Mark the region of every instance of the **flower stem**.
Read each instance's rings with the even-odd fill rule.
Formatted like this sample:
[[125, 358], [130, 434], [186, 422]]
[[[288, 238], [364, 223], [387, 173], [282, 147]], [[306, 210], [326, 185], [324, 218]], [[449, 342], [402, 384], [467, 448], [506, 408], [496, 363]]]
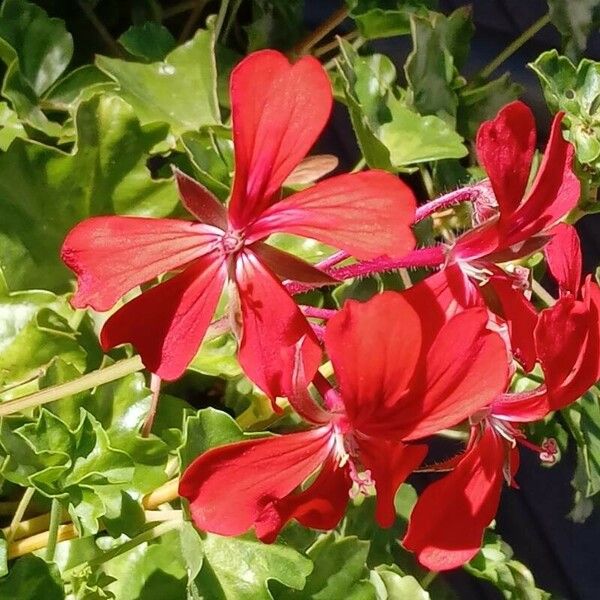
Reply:
[[78, 3], [82, 11], [93, 26], [107, 47], [113, 55], [120, 58], [124, 57], [125, 53], [124, 52], [105, 26], [95, 13], [91, 4], [90, 4], [84, 0], [78, 0]]
[[59, 528], [62, 512], [62, 508], [60, 502], [57, 498], [53, 498], [52, 501], [50, 515], [50, 520], [48, 534], [48, 539], [46, 549], [45, 560], [48, 562], [53, 562], [54, 560]]
[[79, 564], [64, 572], [62, 578], [67, 579], [77, 572], [83, 565], [93, 566], [97, 566], [105, 563], [125, 553], [142, 544], [150, 541], [181, 527], [181, 521], [175, 520], [167, 520], [169, 521], [159, 522], [137, 536], [126, 542], [90, 560]]
[[535, 295], [545, 304], [549, 307], [553, 306], [556, 302], [556, 301], [539, 282], [534, 279], [532, 281], [532, 290]]
[[[191, 11], [180, 33], [179, 42], [183, 42], [189, 38], [201, 15], [201, 13], [207, 3], [207, 0], [196, 0], [196, 2], [189, 7]], [[218, 39], [218, 30], [215, 28], [215, 39]]]
[[430, 571], [421, 579], [420, 583], [421, 587], [425, 590], [428, 588], [438, 575], [438, 572], [434, 571]]
[[550, 23], [550, 14], [546, 13], [530, 26], [481, 70], [475, 78], [486, 79], [505, 61], [512, 55], [531, 38], [535, 36], [543, 27]]
[[296, 56], [301, 56], [310, 52], [313, 47], [345, 20], [350, 10], [345, 6], [338, 9], [330, 15], [330, 17], [322, 23], [312, 32], [293, 48], [292, 54]]
[[300, 305], [300, 308], [303, 314], [307, 317], [318, 318], [318, 319], [327, 320], [335, 315], [337, 312], [336, 310], [319, 308], [311, 306], [304, 305]]
[[415, 222], [421, 221], [435, 213], [449, 208], [463, 202], [474, 201], [482, 192], [481, 185], [473, 185], [464, 187], [441, 196], [420, 206], [416, 209]]
[[27, 396], [4, 402], [0, 406], [0, 417], [41, 405], [105, 384], [142, 370], [144, 366], [139, 355], [117, 362], [108, 367], [91, 372], [75, 380], [48, 388]]
[[161, 378], [152, 372], [150, 382], [150, 389], [152, 393], [152, 398], [150, 407], [141, 432], [142, 437], [149, 437], [155, 417], [157, 411], [160, 393], [161, 383]]
[[16, 509], [6, 534], [6, 539], [8, 543], [13, 540], [19, 525], [27, 509], [35, 491], [33, 487], [26, 489]]

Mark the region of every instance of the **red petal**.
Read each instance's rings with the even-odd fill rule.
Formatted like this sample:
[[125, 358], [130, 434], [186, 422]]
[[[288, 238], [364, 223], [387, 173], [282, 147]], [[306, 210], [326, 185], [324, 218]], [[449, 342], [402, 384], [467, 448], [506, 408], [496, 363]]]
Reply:
[[488, 299], [488, 305], [501, 317], [505, 320], [508, 326], [512, 352], [515, 357], [522, 365], [528, 373], [534, 367], [537, 358], [534, 337], [534, 331], [538, 321], [538, 316], [534, 307], [521, 291], [514, 288], [510, 279], [504, 276], [495, 275], [489, 279], [488, 284], [481, 289]]
[[199, 529], [223, 535], [238, 535], [246, 531], [259, 521], [264, 510], [269, 511], [271, 503], [286, 497], [324, 463], [333, 448], [332, 430], [328, 427], [322, 427], [313, 430], [257, 440], [244, 441], [211, 449], [195, 460], [185, 471], [179, 484], [179, 494], [188, 500], [193, 521]]
[[197, 352], [212, 318], [225, 281], [226, 273], [222, 257], [215, 252], [199, 259], [178, 275], [142, 294], [126, 304], [107, 320], [101, 332], [101, 342], [104, 350], [127, 342], [132, 343], [141, 356], [145, 366], [153, 373], [166, 380], [176, 379], [182, 374]]
[[239, 63], [232, 73], [230, 86], [235, 154], [235, 179], [229, 208], [230, 218], [235, 228], [241, 228], [248, 224], [268, 207], [285, 180], [308, 152], [325, 126], [330, 114], [332, 103], [332, 94], [328, 76], [318, 60], [307, 55], [291, 66], [284, 54], [271, 50], [263, 50], [252, 54]]
[[501, 220], [505, 221], [518, 207], [524, 195], [530, 172], [536, 141], [535, 121], [531, 109], [519, 101], [515, 101], [502, 108], [494, 119], [484, 122], [478, 130], [476, 143], [478, 158], [488, 173], [500, 210]]
[[323, 530], [330, 530], [335, 528], [343, 518], [348, 501], [351, 482], [347, 467], [341, 468], [337, 463], [334, 455], [330, 454], [316, 479], [306, 490], [287, 496], [281, 500], [274, 502], [261, 513], [260, 519], [256, 524], [256, 533], [258, 538], [267, 543], [273, 542], [281, 529], [287, 522], [293, 518], [306, 527]]
[[255, 254], [273, 271], [281, 278], [321, 286], [339, 283], [339, 281], [331, 276], [308, 263], [291, 254], [269, 245], [261, 242], [255, 242], [251, 247]]
[[415, 380], [416, 384], [407, 398], [399, 402], [388, 416], [388, 427], [397, 427], [399, 436], [406, 440], [421, 438], [458, 423], [487, 405], [500, 393], [505, 390], [508, 380], [508, 358], [505, 344], [499, 335], [486, 329], [488, 317], [486, 309], [469, 309], [452, 318], [440, 331], [427, 356], [424, 369]]
[[82, 308], [89, 306], [96, 310], [103, 311], [113, 306], [120, 297], [141, 283], [148, 281], [163, 273], [176, 269], [208, 253], [214, 245], [219, 231], [205, 225], [181, 220], [110, 216], [89, 218], [75, 226], [66, 237], [61, 250], [62, 260], [78, 275], [78, 289], [72, 300], [73, 307]]
[[411, 190], [395, 176], [381, 171], [367, 171], [332, 177], [287, 198], [270, 207], [248, 230], [248, 238], [252, 240], [262, 239], [275, 232], [284, 232], [315, 239], [344, 250], [360, 259], [371, 259], [385, 254], [394, 258], [400, 258], [414, 248], [415, 240], [410, 227], [414, 220], [416, 203]]
[[173, 171], [176, 181], [182, 202], [188, 211], [198, 219], [202, 223], [212, 225], [223, 230], [227, 230], [227, 210], [211, 192], [199, 183], [178, 169], [173, 166]]
[[420, 316], [427, 313], [422, 306], [418, 311], [401, 293], [385, 292], [364, 303], [348, 300], [339, 312], [328, 321], [325, 337], [325, 346], [333, 365], [340, 392], [349, 417], [359, 429], [363, 426], [382, 405], [395, 402], [409, 385], [420, 357], [427, 351], [427, 344], [432, 337], [426, 330], [424, 339], [424, 327]]
[[469, 561], [479, 551], [484, 531], [494, 517], [498, 507], [503, 480], [503, 466], [505, 458], [505, 444], [490, 428], [486, 428], [480, 441], [472, 445], [452, 472], [426, 488], [419, 498], [412, 512], [407, 533], [403, 541], [404, 547], [416, 554], [420, 563], [429, 570], [440, 571], [456, 568]]
[[554, 118], [549, 141], [541, 164], [532, 186], [518, 211], [513, 214], [510, 221], [506, 223], [506, 234], [510, 239], [510, 245], [526, 239], [548, 228], [559, 220], [577, 205], [580, 194], [580, 183], [572, 168], [574, 149], [572, 145], [563, 138], [561, 129], [562, 113], [558, 113]]
[[286, 396], [290, 393], [297, 345], [302, 340], [302, 358], [306, 377], [308, 381], [312, 379], [319, 365], [322, 353], [314, 332], [294, 301], [272, 273], [249, 248], [239, 255], [236, 265], [236, 278], [242, 314], [243, 330], [239, 353], [239, 361], [249, 378], [273, 399], [277, 396]]
[[485, 257], [492, 253], [496, 252], [500, 248], [505, 248], [499, 236], [499, 222], [497, 216], [477, 227], [468, 231], [459, 237], [453, 246], [450, 252], [450, 257], [455, 260], [460, 259], [467, 261]]
[[526, 423], [535, 421], [544, 418], [552, 409], [550, 405], [548, 395], [545, 386], [541, 386], [534, 390], [518, 393], [508, 393], [498, 396], [493, 403], [491, 409], [493, 415], [514, 422], [522, 422]]
[[552, 307], [542, 311], [535, 333], [537, 351], [545, 376], [545, 381], [553, 410], [563, 408], [578, 398], [600, 379], [600, 289], [587, 278], [584, 288], [584, 301], [576, 301], [571, 298], [562, 298]]
[[399, 442], [388, 441], [375, 438], [369, 438], [360, 442], [360, 458], [364, 466], [369, 469], [377, 491], [376, 520], [381, 527], [391, 527], [396, 519], [396, 513], [394, 503], [395, 495], [399, 487], [406, 479], [422, 462], [428, 450], [427, 445], [406, 445]]
[[565, 223], [560, 223], [550, 232], [554, 235], [546, 245], [544, 251], [550, 270], [560, 287], [561, 293], [569, 293], [576, 297], [579, 293], [582, 264], [581, 246], [577, 232], [574, 227]]

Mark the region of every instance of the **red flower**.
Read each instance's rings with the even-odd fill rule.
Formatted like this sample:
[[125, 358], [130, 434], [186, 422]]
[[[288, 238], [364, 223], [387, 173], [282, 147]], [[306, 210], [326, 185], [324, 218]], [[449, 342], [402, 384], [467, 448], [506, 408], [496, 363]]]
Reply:
[[[527, 441], [518, 424], [535, 421], [573, 402], [600, 379], [600, 288], [588, 277], [580, 292], [581, 255], [578, 237], [573, 227], [561, 223], [553, 231], [553, 237], [545, 249], [550, 270], [558, 281], [561, 295], [555, 305], [536, 314], [533, 330], [529, 325], [521, 335], [531, 337], [532, 354], [540, 360], [546, 382], [534, 391], [515, 394], [503, 394], [497, 397], [488, 409], [471, 418], [474, 424], [469, 445], [451, 473], [428, 487], [420, 497], [413, 511], [404, 544], [407, 549], [414, 551], [423, 565], [432, 570], [452, 569], [470, 560], [479, 549], [484, 531], [494, 517], [499, 503], [503, 480], [511, 486], [519, 463], [517, 443], [538, 451], [542, 460], [553, 461], [556, 447], [552, 439], [539, 448]], [[505, 308], [508, 302], [515, 303], [514, 315], [518, 314], [518, 292], [505, 290], [500, 292]], [[445, 499], [443, 504], [438, 503], [440, 497]]]
[[555, 116], [546, 150], [534, 181], [527, 189], [536, 143], [535, 122], [531, 111], [523, 102], [516, 101], [503, 107], [494, 119], [483, 123], [478, 131], [476, 143], [478, 156], [488, 175], [490, 187], [475, 203], [475, 215], [480, 224], [459, 237], [448, 250], [446, 268], [422, 283], [436, 290], [444, 307], [452, 313], [462, 307], [481, 305], [484, 301], [480, 294], [480, 284], [489, 280], [490, 276], [503, 274], [512, 279], [512, 274], [505, 274], [496, 264], [526, 256], [542, 248], [551, 236], [551, 228], [577, 204], [580, 193], [580, 184], [572, 168], [574, 150], [571, 144], [564, 140], [561, 130], [562, 112]]
[[[185, 472], [180, 483], [180, 494], [189, 500], [193, 520], [199, 528], [225, 535], [239, 535], [254, 526], [259, 538], [271, 542], [288, 519], [294, 518], [307, 527], [333, 529], [343, 516], [350, 488], [361, 491], [374, 486], [377, 492], [376, 519], [381, 526], [391, 526], [395, 517], [393, 499], [398, 486], [423, 461], [427, 446], [407, 443], [451, 426], [485, 406], [503, 389], [507, 379], [507, 359], [505, 347], [498, 335], [486, 329], [487, 315], [482, 309], [468, 310], [445, 322], [427, 295], [386, 292], [363, 304], [351, 300], [328, 322], [324, 345], [333, 364], [339, 391], [334, 390], [318, 372], [315, 381], [326, 408], [316, 405], [300, 384], [290, 399], [294, 407], [312, 426], [310, 430], [264, 439], [246, 441], [214, 448], [199, 457]], [[317, 479], [303, 491], [294, 491], [314, 473]], [[301, 369], [296, 369], [296, 382], [302, 382]]]
[[227, 211], [203, 186], [179, 172], [175, 174], [184, 205], [197, 221], [124, 217], [94, 217], [79, 224], [68, 234], [62, 249], [63, 260], [78, 274], [78, 289], [72, 305], [107, 311], [124, 293], [168, 271], [180, 270], [175, 276], [130, 301], [107, 321], [100, 336], [105, 349], [130, 341], [140, 353], [146, 366], [163, 379], [179, 378], [199, 348], [225, 284], [229, 281], [230, 307], [241, 312], [240, 361], [248, 376], [272, 397], [285, 394], [296, 343], [303, 338], [303, 362], [310, 377], [319, 365], [321, 352], [311, 328], [278, 278], [325, 283], [332, 279], [302, 261], [263, 242], [271, 233], [280, 232], [306, 236], [343, 249], [362, 260], [385, 254], [399, 258], [415, 245], [410, 227], [416, 209], [412, 193], [399, 179], [385, 172], [370, 171], [333, 177], [280, 201], [280, 187], [310, 149], [328, 120], [333, 99], [327, 74], [316, 59], [304, 57], [292, 66], [280, 52], [262, 50], [247, 57], [233, 71], [230, 85], [236, 172]]

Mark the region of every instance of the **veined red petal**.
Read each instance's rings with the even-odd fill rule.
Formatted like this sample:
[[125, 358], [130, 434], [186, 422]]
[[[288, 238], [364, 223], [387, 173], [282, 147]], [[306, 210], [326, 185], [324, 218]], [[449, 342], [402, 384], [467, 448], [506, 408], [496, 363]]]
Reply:
[[460, 260], [469, 261], [484, 257], [505, 247], [500, 237], [499, 220], [497, 216], [470, 230], [458, 237], [449, 254], [453, 260]]
[[78, 287], [71, 303], [77, 308], [91, 307], [102, 312], [113, 306], [119, 298], [138, 285], [154, 278], [161, 274], [178, 268], [210, 252], [218, 239], [219, 229], [201, 224], [183, 220], [110, 216], [89, 218], [75, 226], [69, 233], [64, 241], [61, 252], [62, 260], [78, 275]]
[[441, 571], [456, 568], [469, 561], [478, 551], [481, 545], [484, 530], [495, 516], [499, 502], [503, 480], [503, 466], [506, 455], [505, 443], [487, 426], [481, 438], [469, 448], [454, 470], [428, 487], [420, 496], [412, 512], [407, 533], [402, 542], [405, 548], [415, 553], [420, 563], [430, 570]]
[[198, 259], [179, 274], [149, 290], [127, 303], [108, 319], [101, 332], [101, 343], [105, 350], [124, 343], [132, 343], [141, 356], [145, 366], [162, 379], [169, 380], [177, 379], [182, 374], [197, 352], [212, 318], [225, 282], [226, 272], [223, 257], [216, 251]]
[[533, 368], [537, 358], [534, 337], [534, 331], [538, 321], [538, 315], [532, 303], [527, 299], [522, 291], [514, 288], [512, 282], [507, 276], [495, 275], [490, 277], [487, 284], [481, 289], [488, 301], [488, 306], [506, 322], [508, 327], [512, 353], [528, 373]]
[[445, 428], [453, 426], [492, 402], [497, 395], [505, 390], [508, 380], [508, 358], [505, 344], [498, 334], [487, 329], [488, 315], [485, 309], [474, 308], [466, 310], [452, 318], [440, 331], [426, 358], [425, 365], [408, 397], [397, 403], [388, 416], [388, 427], [396, 427], [399, 436], [406, 441], [425, 437]]
[[584, 285], [584, 298], [581, 302], [569, 297], [559, 299], [555, 305], [542, 311], [535, 334], [537, 353], [545, 375], [545, 380], [551, 405], [553, 410], [563, 408], [576, 400], [600, 379], [600, 288], [588, 277]]
[[394, 502], [396, 492], [400, 486], [413, 471], [421, 464], [427, 453], [428, 449], [426, 445], [408, 445], [398, 442], [373, 438], [368, 438], [360, 441], [360, 458], [364, 466], [371, 471], [371, 476], [374, 481], [377, 494], [376, 512], [375, 516], [378, 523], [381, 527], [388, 527], [392, 526], [396, 518]]
[[252, 224], [247, 233], [249, 240], [258, 240], [276, 232], [283, 232], [315, 239], [344, 250], [360, 259], [371, 259], [385, 254], [393, 258], [400, 258], [414, 248], [415, 239], [410, 227], [414, 220], [416, 205], [413, 193], [400, 179], [386, 172], [372, 170], [363, 172], [341, 175], [324, 180], [273, 205]]
[[577, 205], [580, 194], [580, 182], [572, 168], [574, 149], [572, 145], [564, 139], [561, 129], [563, 114], [559, 113], [555, 116], [552, 126], [549, 141], [542, 162], [532, 185], [521, 205], [506, 224], [505, 233], [509, 246], [517, 243], [545, 230], [558, 221]]
[[534, 390], [517, 393], [508, 393], [497, 396], [494, 400], [491, 407], [491, 412], [493, 416], [509, 421], [514, 422], [527, 423], [536, 421], [545, 417], [552, 410], [549, 400], [546, 387], [540, 386]]
[[325, 346], [333, 365], [339, 389], [349, 418], [359, 430], [380, 406], [395, 402], [407, 388], [412, 378], [420, 355], [428, 349], [423, 347], [423, 324], [420, 315], [425, 314], [424, 307], [415, 308], [401, 293], [385, 292], [364, 303], [348, 300], [339, 312], [328, 321], [325, 337]]
[[544, 251], [548, 265], [552, 274], [558, 283], [562, 294], [571, 294], [574, 298], [579, 294], [582, 265], [581, 247], [579, 237], [574, 227], [565, 223], [560, 223], [552, 229], [552, 237], [545, 247]]
[[[214, 448], [198, 457], [185, 471], [179, 484], [179, 494], [190, 502], [190, 511], [195, 525], [200, 529], [223, 535], [240, 535], [259, 522], [264, 511], [270, 512], [273, 503], [286, 497], [324, 463], [333, 450], [334, 440], [331, 427], [321, 427], [312, 430], [275, 437], [246, 441]], [[266, 533], [265, 519], [262, 518], [262, 532]]]
[[483, 123], [478, 130], [476, 143], [478, 157], [487, 172], [500, 208], [501, 220], [508, 218], [518, 207], [524, 195], [530, 172], [536, 141], [535, 123], [532, 111], [523, 102], [515, 101], [503, 107], [494, 118]]
[[330, 454], [327, 458], [315, 481], [305, 490], [287, 496], [266, 506], [262, 512], [255, 528], [257, 537], [263, 541], [269, 543], [274, 541], [282, 527], [293, 518], [306, 527], [323, 530], [330, 530], [335, 528], [343, 518], [348, 501], [351, 482], [348, 472], [348, 466], [340, 467], [334, 455]]
[[273, 202], [277, 193], [285, 180], [308, 152], [325, 126], [331, 112], [332, 100], [331, 86], [327, 75], [319, 61], [307, 55], [292, 65], [284, 55], [271, 49], [252, 53], [236, 66], [231, 75], [230, 87], [235, 155], [235, 173], [233, 189], [229, 207], [230, 220], [235, 227], [240, 229], [249, 224]]
[[309, 382], [318, 368], [322, 353], [316, 337], [310, 325], [292, 298], [273, 274], [250, 249], [246, 248], [239, 256], [236, 263], [236, 281], [239, 295], [243, 324], [243, 330], [239, 353], [240, 363], [249, 378], [273, 399], [277, 396], [287, 396], [291, 391], [292, 377], [296, 356], [296, 345], [302, 340], [302, 359], [306, 377]]
[[223, 230], [227, 230], [227, 210], [212, 193], [201, 184], [184, 173], [175, 167], [173, 167], [173, 172], [182, 202], [186, 209], [202, 223], [215, 226]]

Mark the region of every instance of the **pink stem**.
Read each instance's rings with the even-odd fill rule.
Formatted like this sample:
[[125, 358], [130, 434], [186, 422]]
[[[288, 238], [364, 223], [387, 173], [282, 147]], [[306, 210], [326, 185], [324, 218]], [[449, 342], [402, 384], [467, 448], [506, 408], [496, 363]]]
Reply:
[[[373, 260], [359, 262], [348, 266], [323, 269], [326, 273], [341, 281], [356, 277], [361, 277], [402, 268], [438, 267], [445, 262], [445, 254], [442, 246], [434, 246], [414, 250], [406, 255], [401, 259], [390, 259], [386, 257], [380, 257]], [[298, 282], [289, 282], [284, 284], [288, 292], [292, 295], [305, 292], [323, 286]]]
[[415, 222], [418, 222], [430, 216], [434, 213], [451, 207], [457, 204], [468, 201], [474, 201], [481, 193], [481, 186], [475, 185], [461, 188], [457, 190], [450, 192], [431, 201], [421, 206], [416, 209]]
[[325, 270], [336, 265], [350, 257], [350, 254], [345, 251], [341, 250], [336, 252], [327, 258], [314, 265], [317, 269]]
[[305, 305], [300, 305], [300, 309], [305, 316], [327, 320], [335, 315], [337, 312], [336, 310], [319, 308]]

